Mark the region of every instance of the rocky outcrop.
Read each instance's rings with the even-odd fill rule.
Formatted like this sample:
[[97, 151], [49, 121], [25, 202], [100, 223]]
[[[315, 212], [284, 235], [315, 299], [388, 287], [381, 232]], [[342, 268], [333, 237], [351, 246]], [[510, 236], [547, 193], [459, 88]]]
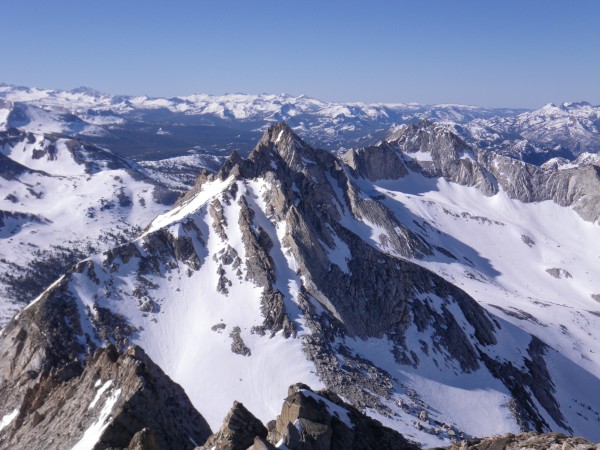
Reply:
[[[457, 135], [444, 128], [426, 120], [420, 123], [404, 127], [384, 141], [375, 146], [359, 149], [350, 149], [342, 158], [354, 171], [356, 175], [365, 176], [372, 181], [403, 178], [412, 171], [416, 171], [428, 177], [442, 177], [450, 181], [464, 185], [476, 187], [487, 195], [494, 195], [497, 191], [497, 187], [486, 169], [477, 163], [475, 152], [463, 141]], [[396, 170], [389, 170], [394, 166]]]
[[399, 433], [383, 426], [377, 421], [370, 418], [329, 391], [314, 392], [307, 385], [297, 384], [289, 387], [288, 396], [284, 401], [280, 415], [265, 426], [248, 411], [241, 403], [235, 402], [219, 431], [211, 436], [199, 450], [269, 450], [282, 447], [292, 450], [349, 450], [353, 449], [370, 450], [382, 449], [391, 450], [417, 450], [419, 447], [409, 442]]
[[283, 444], [292, 450], [311, 449], [317, 450], [350, 449], [380, 449], [415, 450], [419, 448], [410, 443], [400, 434], [388, 428], [384, 427], [378, 422], [361, 413], [355, 408], [345, 403], [333, 393], [324, 391], [314, 392], [306, 385], [298, 384], [290, 387], [288, 396], [285, 400], [280, 414], [274, 423], [269, 422], [269, 441]]
[[430, 178], [441, 178], [466, 186], [472, 186], [489, 196], [502, 191], [512, 198], [525, 202], [536, 202], [550, 200], [562, 206], [572, 206], [584, 220], [595, 222], [600, 218], [600, 165], [581, 163], [568, 168], [550, 166], [541, 167], [491, 151], [471, 147], [445, 126], [425, 120], [420, 123], [404, 127], [388, 137], [386, 141], [374, 146], [349, 150], [342, 158], [356, 174], [372, 181], [403, 178], [411, 171], [420, 173]]
[[[543, 434], [531, 432], [516, 435], [510, 434], [486, 438], [472, 439], [465, 441], [458, 442], [449, 447], [444, 450], [520, 450], [524, 449], [533, 450], [595, 450], [600, 449], [600, 444], [594, 444], [587, 440], [580, 437], [572, 437], [557, 433], [549, 433]], [[443, 450], [440, 447], [432, 450]]]
[[17, 385], [16, 389], [24, 394], [18, 403], [3, 402], [2, 408], [17, 411], [16, 417], [0, 430], [0, 447], [7, 448], [48, 449], [78, 448], [101, 449], [179, 449], [194, 448], [197, 443], [204, 442], [210, 434], [210, 428], [202, 416], [195, 410], [181, 387], [173, 382], [139, 347], [132, 347], [120, 354], [114, 346], [96, 351], [85, 366], [73, 363], [58, 367]]
[[272, 448], [266, 441], [268, 430], [252, 413], [245, 408], [243, 404], [236, 401], [224, 420], [222, 427], [218, 432], [210, 436], [204, 445], [198, 450], [248, 450], [255, 442], [255, 440], [262, 441], [269, 449]]
[[562, 206], [571, 206], [585, 221], [596, 222], [600, 217], [600, 165], [580, 165], [567, 169], [554, 169], [548, 170], [500, 155], [490, 152], [478, 151], [479, 160], [482, 165], [487, 168], [497, 182], [498, 186], [512, 198], [525, 202], [537, 202], [550, 200]]
[[367, 178], [372, 181], [376, 181], [382, 179], [397, 179], [406, 176], [409, 172], [403, 160], [397, 151], [397, 147], [387, 142], [380, 143], [382, 144], [359, 149], [351, 150], [344, 154], [342, 158], [346, 164], [360, 176]]

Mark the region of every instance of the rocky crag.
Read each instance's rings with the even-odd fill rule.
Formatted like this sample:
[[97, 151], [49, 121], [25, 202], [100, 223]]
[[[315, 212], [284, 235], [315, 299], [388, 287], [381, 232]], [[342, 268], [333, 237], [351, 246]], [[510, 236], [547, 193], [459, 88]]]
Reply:
[[338, 396], [331, 392], [323, 391], [315, 392], [305, 385], [297, 384], [290, 387], [279, 415], [265, 426], [259, 421], [241, 404], [236, 402], [225, 419], [222, 428], [210, 437], [204, 445], [196, 450], [269, 450], [277, 448], [287, 448], [291, 450], [378, 449], [401, 450], [417, 450], [419, 447], [409, 442], [400, 434], [382, 425], [341, 400]]
[[427, 121], [401, 128], [398, 132], [390, 134], [384, 141], [374, 146], [350, 150], [342, 157], [356, 173], [373, 181], [385, 179], [400, 179], [412, 171], [420, 173], [430, 178], [442, 178], [461, 185], [475, 187], [488, 196], [494, 195], [501, 191], [511, 198], [526, 202], [552, 201], [562, 206], [572, 206], [584, 220], [595, 222], [600, 218], [600, 167], [596, 159], [569, 167], [548, 165], [541, 167], [491, 151], [469, 146], [457, 135], [442, 125]]
[[[4, 417], [0, 426], [0, 447], [16, 449], [151, 449], [179, 449], [194, 448], [196, 444], [204, 442], [211, 432], [204, 418], [195, 410], [181, 387], [175, 384], [150, 359], [140, 347], [132, 347], [121, 353], [113, 346], [97, 350], [83, 366], [75, 361], [42, 369], [38, 372], [31, 370], [23, 372], [19, 366], [2, 367], [2, 408], [10, 410]], [[14, 345], [18, 347], [24, 342], [17, 340]]]

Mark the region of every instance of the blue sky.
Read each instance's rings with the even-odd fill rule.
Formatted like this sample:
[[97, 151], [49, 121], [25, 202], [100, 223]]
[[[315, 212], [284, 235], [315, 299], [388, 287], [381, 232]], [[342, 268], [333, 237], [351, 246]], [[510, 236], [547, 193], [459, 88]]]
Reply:
[[586, 100], [600, 105], [600, 0], [483, 0], [347, 1], [195, 0], [97, 0], [21, 0], [2, 3], [0, 37], [3, 46], [0, 58], [0, 81], [13, 84], [55, 88], [72, 88], [85, 85], [110, 93], [159, 96], [185, 95], [197, 92], [216, 94], [238, 92], [303, 94], [329, 101], [464, 103], [495, 107], [537, 107], [549, 102]]

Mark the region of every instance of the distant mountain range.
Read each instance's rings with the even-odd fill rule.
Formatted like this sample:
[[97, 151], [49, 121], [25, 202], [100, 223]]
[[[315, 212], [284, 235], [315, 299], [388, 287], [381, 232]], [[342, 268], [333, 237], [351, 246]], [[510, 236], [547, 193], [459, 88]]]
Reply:
[[86, 87], [65, 91], [0, 85], [0, 128], [15, 127], [34, 132], [57, 132], [75, 136], [85, 136], [89, 142], [108, 147], [124, 156], [138, 160], [158, 159], [193, 154], [216, 156], [223, 158], [234, 149], [246, 155], [268, 125], [283, 121], [319, 147], [335, 151], [372, 144], [384, 138], [398, 125], [414, 123], [424, 119], [446, 123], [468, 142], [483, 148], [489, 148], [538, 165], [556, 156], [571, 160], [583, 152], [596, 152], [600, 150], [600, 108], [586, 103], [567, 103], [557, 106], [549, 104], [535, 111], [505, 108], [488, 108], [463, 105], [377, 104], [324, 102], [304, 96], [235, 94], [219, 96], [201, 94], [169, 98], [158, 98], [108, 95]]

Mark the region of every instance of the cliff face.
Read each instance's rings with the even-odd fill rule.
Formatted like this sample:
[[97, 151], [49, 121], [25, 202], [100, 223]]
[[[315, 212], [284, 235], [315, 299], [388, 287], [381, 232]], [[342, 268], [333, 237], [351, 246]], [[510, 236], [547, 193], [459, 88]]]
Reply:
[[2, 407], [12, 409], [3, 421], [0, 433], [0, 443], [3, 448], [53, 449], [76, 448], [130, 448], [157, 449], [194, 448], [195, 444], [203, 442], [212, 432], [204, 419], [192, 406], [182, 388], [170, 380], [159, 367], [154, 364], [140, 347], [131, 347], [122, 354], [113, 346], [95, 351], [84, 368], [76, 362], [61, 366], [56, 366], [44, 373], [29, 372], [11, 387], [16, 395], [8, 393], [8, 384], [3, 385], [3, 399], [17, 402], [6, 401]]
[[412, 170], [431, 178], [440, 178], [465, 186], [475, 187], [487, 196], [495, 195], [501, 190], [511, 198], [526, 202], [552, 201], [562, 206], [572, 206], [585, 221], [597, 222], [600, 217], [600, 167], [596, 164], [575, 164], [569, 167], [538, 166], [491, 151], [468, 146], [462, 139], [442, 125], [424, 121], [416, 125], [410, 125], [389, 136], [386, 141], [371, 147], [349, 150], [342, 159], [359, 175], [374, 181], [385, 179], [398, 179], [406, 176]]

